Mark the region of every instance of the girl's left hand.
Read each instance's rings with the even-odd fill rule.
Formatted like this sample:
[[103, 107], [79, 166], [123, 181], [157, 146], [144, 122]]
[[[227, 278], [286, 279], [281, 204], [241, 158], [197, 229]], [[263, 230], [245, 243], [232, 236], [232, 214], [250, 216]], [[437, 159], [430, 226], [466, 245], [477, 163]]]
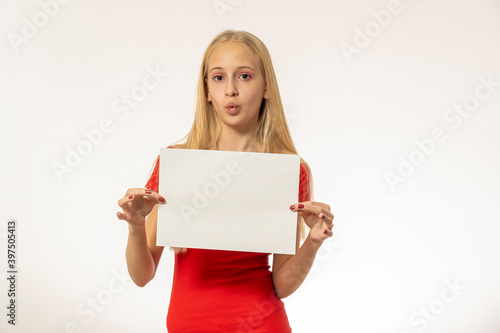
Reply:
[[333, 222], [334, 215], [330, 212], [330, 206], [324, 203], [311, 201], [304, 202], [299, 202], [289, 207], [294, 212], [298, 212], [298, 215], [303, 217], [305, 224], [311, 229], [308, 237], [317, 242], [322, 242], [333, 235], [332, 229], [334, 225]]

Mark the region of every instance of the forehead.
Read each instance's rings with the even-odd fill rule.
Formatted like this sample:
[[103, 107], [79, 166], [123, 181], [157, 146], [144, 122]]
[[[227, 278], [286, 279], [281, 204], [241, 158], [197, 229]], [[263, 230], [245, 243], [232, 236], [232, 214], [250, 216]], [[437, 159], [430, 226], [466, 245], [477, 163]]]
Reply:
[[258, 60], [256, 55], [251, 52], [249, 48], [245, 45], [240, 43], [231, 41], [232, 42], [226, 42], [222, 44], [215, 49], [210, 56], [208, 60], [208, 72], [214, 67], [229, 68], [243, 66], [250, 66], [257, 70], [258, 70]]

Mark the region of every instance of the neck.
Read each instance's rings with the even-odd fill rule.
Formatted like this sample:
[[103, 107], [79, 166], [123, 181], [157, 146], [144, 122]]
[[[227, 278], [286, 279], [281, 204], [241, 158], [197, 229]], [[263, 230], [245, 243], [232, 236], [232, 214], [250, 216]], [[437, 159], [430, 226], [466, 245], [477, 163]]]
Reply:
[[259, 141], [257, 137], [257, 128], [255, 127], [241, 129], [225, 125], [221, 123], [221, 130], [220, 135], [218, 139], [216, 148], [217, 150], [228, 151], [255, 152], [263, 152], [263, 146]]

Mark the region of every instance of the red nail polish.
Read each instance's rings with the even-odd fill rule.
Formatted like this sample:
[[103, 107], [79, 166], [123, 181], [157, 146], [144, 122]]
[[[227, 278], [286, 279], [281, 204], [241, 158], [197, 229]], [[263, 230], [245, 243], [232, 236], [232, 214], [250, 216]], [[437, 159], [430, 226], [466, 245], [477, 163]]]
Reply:
[[127, 198], [130, 199], [134, 198], [133, 197], [133, 195], [131, 195]]
[[145, 192], [146, 194], [150, 194], [153, 192], [149, 189], [146, 189]]
[[299, 204], [298, 206], [299, 210], [300, 208], [304, 208], [304, 205], [303, 204]]
[[166, 200], [162, 197], [160, 197], [159, 200], [160, 202], [165, 203]]
[[295, 209], [295, 205], [293, 205], [291, 206], [290, 207], [291, 210]]

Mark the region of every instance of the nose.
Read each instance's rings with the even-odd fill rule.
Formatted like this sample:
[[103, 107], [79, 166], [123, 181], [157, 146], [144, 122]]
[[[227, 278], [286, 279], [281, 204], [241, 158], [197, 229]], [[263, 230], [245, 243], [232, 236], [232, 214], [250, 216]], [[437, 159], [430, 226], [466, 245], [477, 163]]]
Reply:
[[238, 91], [235, 85], [235, 83], [233, 79], [229, 79], [225, 82], [227, 82], [225, 89], [226, 91], [226, 95], [231, 97], [236, 96], [238, 95]]

